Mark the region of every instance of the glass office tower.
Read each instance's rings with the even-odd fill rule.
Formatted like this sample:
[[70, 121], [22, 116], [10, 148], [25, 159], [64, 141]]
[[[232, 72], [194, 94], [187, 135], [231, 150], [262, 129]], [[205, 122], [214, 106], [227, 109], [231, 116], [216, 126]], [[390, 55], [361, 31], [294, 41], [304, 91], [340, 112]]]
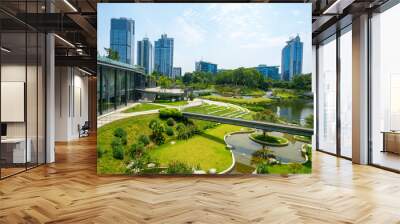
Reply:
[[160, 39], [158, 39], [155, 43], [155, 45], [154, 70], [161, 74], [171, 77], [172, 77], [173, 59], [174, 44], [174, 40], [173, 38], [169, 38], [168, 39], [167, 34], [163, 34]]
[[289, 40], [286, 45], [282, 50], [281, 69], [282, 80], [284, 80], [288, 81], [292, 79], [294, 75], [297, 75], [302, 73], [303, 56], [303, 44], [300, 40], [300, 38], [298, 34], [296, 37]]
[[218, 69], [217, 64], [212, 63], [204, 61], [200, 61], [195, 63], [195, 70], [197, 71], [206, 72], [214, 74], [216, 74]]
[[142, 39], [144, 40], [138, 41], [137, 46], [137, 64], [142, 67], [144, 68], [146, 74], [151, 74], [153, 71], [154, 63], [153, 46], [147, 37]]
[[120, 19], [113, 18], [111, 19], [110, 40], [110, 48], [118, 53], [119, 57], [119, 61], [125, 63], [133, 65], [134, 63], [134, 47], [135, 39], [134, 41], [135, 29], [135, 25], [134, 20], [129, 19], [125, 18], [118, 18]]

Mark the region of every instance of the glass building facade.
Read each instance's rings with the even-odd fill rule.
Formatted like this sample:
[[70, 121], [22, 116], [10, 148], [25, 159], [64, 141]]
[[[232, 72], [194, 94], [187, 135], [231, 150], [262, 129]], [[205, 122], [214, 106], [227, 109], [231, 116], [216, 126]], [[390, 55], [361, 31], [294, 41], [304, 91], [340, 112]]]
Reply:
[[97, 114], [100, 115], [107, 113], [122, 107], [126, 106], [130, 103], [137, 101], [141, 97], [141, 93], [136, 90], [145, 88], [148, 83], [147, 80], [148, 77], [141, 68], [119, 62], [103, 57], [98, 57], [97, 76], [98, 74], [97, 83]]
[[209, 62], [204, 61], [200, 61], [195, 63], [195, 70], [197, 71], [206, 72], [214, 74], [216, 74], [218, 70], [217, 65]]
[[143, 67], [146, 73], [147, 74], [151, 74], [153, 71], [154, 63], [153, 46], [147, 37], [142, 40], [137, 42], [137, 63], [138, 65]]
[[119, 57], [119, 61], [125, 63], [134, 65], [134, 46], [135, 40], [134, 36], [135, 32], [135, 24], [133, 20], [124, 18], [118, 18], [120, 19], [113, 18], [111, 19], [110, 40], [110, 48], [114, 51], [118, 52]]
[[282, 49], [281, 68], [281, 72], [282, 80], [284, 80], [288, 81], [292, 79], [294, 75], [297, 75], [302, 73], [303, 56], [303, 44], [300, 40], [300, 36], [296, 36], [296, 37], [287, 41], [287, 45]]
[[173, 55], [174, 47], [174, 39], [172, 38], [168, 38], [166, 34], [162, 34], [160, 39], [158, 39], [155, 43], [154, 48], [155, 46], [154, 65], [154, 70], [161, 74], [171, 77], [172, 77], [173, 59], [174, 53]]
[[262, 65], [258, 65], [258, 66], [254, 68], [261, 73], [264, 77], [269, 78], [275, 80], [280, 80], [279, 70], [279, 66], [272, 66]]

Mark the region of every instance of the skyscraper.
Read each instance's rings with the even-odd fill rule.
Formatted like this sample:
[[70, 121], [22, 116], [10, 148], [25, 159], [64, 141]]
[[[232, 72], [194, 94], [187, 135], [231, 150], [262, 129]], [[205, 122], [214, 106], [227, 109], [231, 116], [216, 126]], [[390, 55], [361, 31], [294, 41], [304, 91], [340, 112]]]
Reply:
[[173, 67], [173, 75], [172, 73], [173, 78], [177, 78], [182, 76], [182, 71], [181, 67]]
[[141, 66], [145, 69], [146, 74], [151, 74], [153, 71], [154, 62], [153, 51], [153, 46], [149, 40], [148, 38], [143, 38], [143, 40], [137, 42], [137, 64]]
[[261, 73], [264, 77], [273, 79], [274, 80], [278, 80], [280, 79], [279, 70], [279, 66], [269, 66], [262, 64], [254, 68]]
[[174, 44], [174, 40], [173, 38], [169, 38], [168, 39], [167, 34], [162, 34], [160, 39], [158, 39], [155, 43], [155, 49], [154, 66], [154, 70], [162, 74], [167, 76], [172, 77], [173, 57]]
[[113, 18], [111, 19], [110, 40], [110, 48], [118, 53], [119, 57], [119, 61], [129, 64], [134, 65], [134, 47], [135, 39], [134, 41], [135, 27], [134, 20], [125, 18], [118, 18], [120, 19]]
[[216, 74], [218, 69], [217, 68], [217, 64], [214, 64], [209, 62], [203, 61], [198, 61], [200, 62], [195, 62], [195, 71], [210, 72], [208, 73]]
[[286, 45], [282, 50], [281, 67], [281, 72], [282, 80], [286, 80], [287, 81], [292, 80], [293, 76], [298, 75], [302, 73], [303, 51], [303, 44], [300, 40], [300, 38], [298, 34], [296, 37], [289, 40]]

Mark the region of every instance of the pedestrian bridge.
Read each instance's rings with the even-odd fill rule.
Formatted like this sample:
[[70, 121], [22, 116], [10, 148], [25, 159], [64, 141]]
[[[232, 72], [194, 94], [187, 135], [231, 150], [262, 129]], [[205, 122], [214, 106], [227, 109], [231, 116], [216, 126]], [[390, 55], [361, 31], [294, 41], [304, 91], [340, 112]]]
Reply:
[[187, 118], [202, 120], [228, 124], [247, 127], [252, 128], [258, 129], [269, 132], [278, 132], [304, 136], [312, 136], [314, 132], [313, 133], [313, 129], [305, 128], [297, 126], [272, 123], [259, 121], [247, 120], [235, 118], [230, 118], [218, 116], [209, 115], [201, 114], [196, 113], [182, 112], [183, 116]]

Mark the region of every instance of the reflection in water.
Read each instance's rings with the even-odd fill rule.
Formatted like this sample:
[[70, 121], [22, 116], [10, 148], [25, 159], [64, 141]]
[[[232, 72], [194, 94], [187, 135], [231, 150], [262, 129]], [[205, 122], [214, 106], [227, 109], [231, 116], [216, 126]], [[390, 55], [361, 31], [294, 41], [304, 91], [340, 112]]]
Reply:
[[281, 102], [278, 104], [273, 104], [269, 106], [267, 106], [267, 109], [269, 109], [276, 113], [280, 118], [282, 118], [287, 121], [293, 123], [297, 123], [303, 125], [305, 125], [305, 120], [308, 116], [313, 114], [313, 102], [309, 100], [294, 100], [296, 101], [286, 102]]
[[[236, 169], [231, 173], [248, 173], [252, 166], [254, 171], [256, 165], [252, 163], [253, 154], [257, 151], [263, 149], [263, 145], [260, 144], [253, 141], [249, 138], [248, 133], [237, 133], [226, 137], [226, 144], [233, 146], [232, 151], [234, 154], [236, 162]], [[272, 151], [277, 160], [283, 163], [294, 162], [302, 163], [306, 161], [305, 160], [301, 153], [301, 147], [303, 143], [297, 141], [290, 135], [274, 132], [272, 132], [271, 135], [282, 137], [289, 139], [289, 145], [284, 147], [275, 147], [271, 146], [265, 147]]]

